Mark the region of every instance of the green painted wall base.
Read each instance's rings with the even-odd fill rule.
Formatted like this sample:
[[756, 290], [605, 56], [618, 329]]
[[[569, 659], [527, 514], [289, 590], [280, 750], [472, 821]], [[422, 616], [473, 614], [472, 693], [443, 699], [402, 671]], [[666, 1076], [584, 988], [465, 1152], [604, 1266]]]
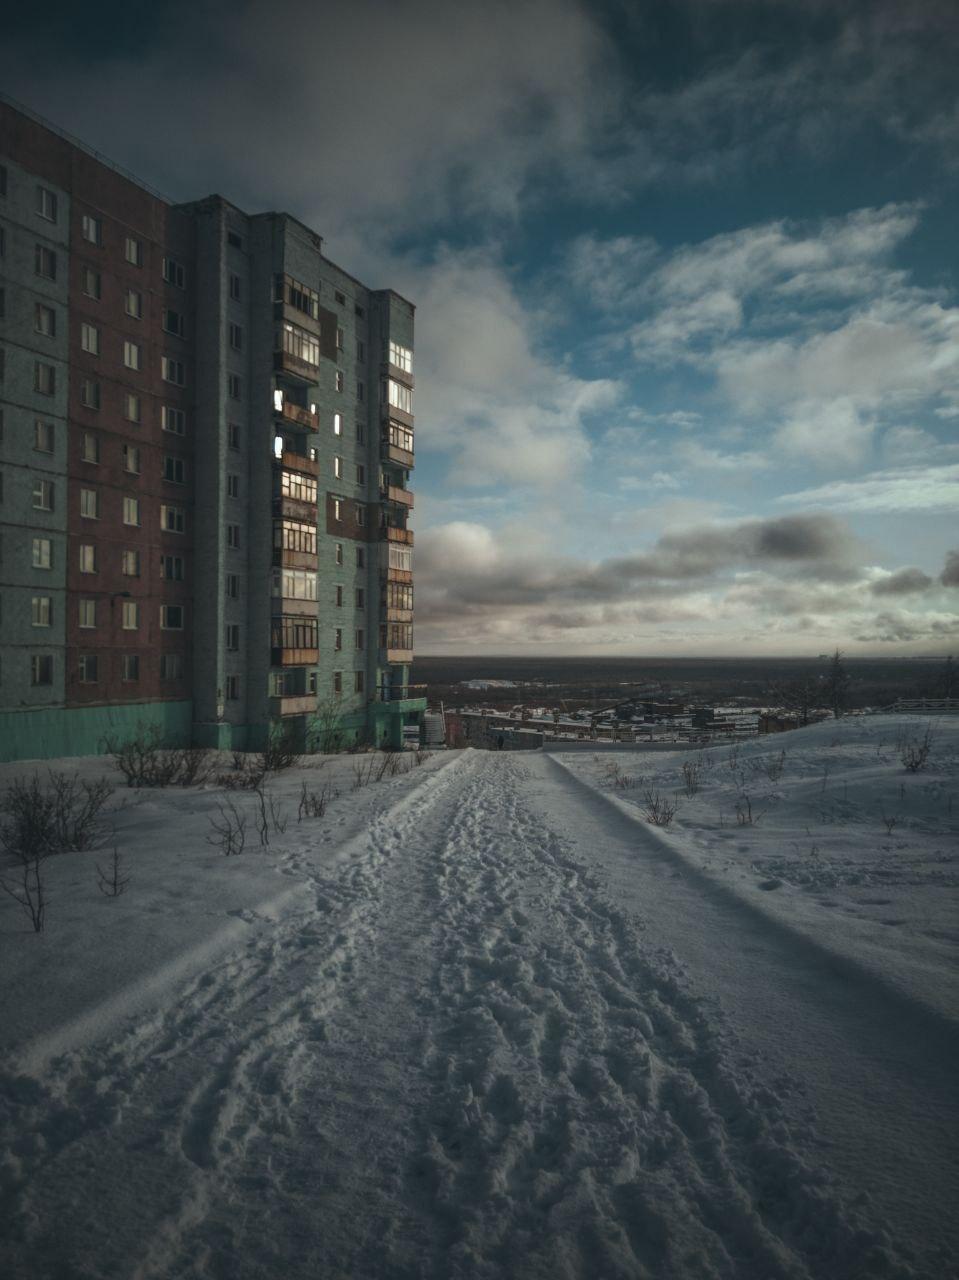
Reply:
[[0, 711], [0, 761], [31, 760], [102, 754], [104, 736], [115, 736], [122, 739], [132, 736], [142, 727], [157, 724], [165, 741], [172, 745], [189, 745], [191, 738], [192, 701], [180, 701], [74, 708], [54, 708], [23, 711]]

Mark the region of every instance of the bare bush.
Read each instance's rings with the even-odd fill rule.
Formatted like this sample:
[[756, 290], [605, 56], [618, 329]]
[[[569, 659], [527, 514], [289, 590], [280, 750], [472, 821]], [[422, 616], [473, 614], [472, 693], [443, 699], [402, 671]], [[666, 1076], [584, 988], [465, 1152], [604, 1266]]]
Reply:
[[785, 750], [781, 750], [778, 756], [762, 761], [763, 770], [770, 781], [774, 782], [779, 781], [782, 777], [784, 772], [786, 756]]
[[739, 768], [739, 745], [737, 744], [730, 748], [726, 758], [726, 762], [730, 770], [734, 772]]
[[208, 843], [220, 849], [224, 856], [234, 856], [242, 853], [245, 846], [246, 816], [238, 810], [232, 800], [227, 798], [225, 803], [217, 803], [218, 816], [210, 816], [210, 823], [212, 830], [206, 837]]
[[118, 847], [114, 846], [110, 862], [106, 870], [96, 863], [97, 882], [99, 890], [107, 897], [118, 897], [126, 890], [131, 878], [125, 871], [123, 857], [120, 853]]
[[46, 788], [36, 772], [31, 778], [15, 778], [0, 801], [0, 812], [4, 819], [0, 827], [0, 847], [20, 858], [39, 853], [43, 855], [71, 850], [80, 851], [97, 847], [105, 837], [106, 827], [101, 811], [115, 788], [105, 779], [89, 782], [81, 780], [79, 776], [48, 770]]
[[658, 827], [668, 828], [674, 818], [677, 808], [676, 802], [658, 792], [649, 790], [644, 793], [643, 812], [647, 822]]
[[19, 874], [15, 882], [0, 876], [0, 889], [16, 902], [30, 919], [34, 932], [38, 933], [44, 930], [48, 900], [44, 876], [44, 864], [49, 853], [37, 851], [21, 856]]
[[735, 808], [737, 824], [741, 826], [752, 826], [759, 822], [765, 810], [754, 812], [752, 806], [750, 796], [744, 792], [737, 799]]
[[219, 773], [216, 777], [217, 784], [228, 790], [256, 790], [261, 784], [265, 777], [265, 772], [258, 763], [242, 761], [240, 766], [233, 771]]
[[925, 768], [933, 745], [933, 734], [930, 726], [921, 739], [914, 739], [906, 743], [902, 749], [901, 758], [904, 767], [911, 772], [919, 772]]
[[140, 726], [134, 736], [121, 740], [111, 736], [104, 737], [102, 744], [104, 749], [112, 758], [115, 766], [123, 775], [129, 787], [142, 788], [155, 788], [199, 785], [206, 781], [212, 769], [212, 753], [208, 748], [194, 747], [177, 748], [165, 746], [161, 731], [157, 725]]
[[353, 777], [353, 791], [358, 790], [370, 784], [373, 779], [377, 763], [374, 755], [370, 754], [354, 761], [352, 769]]
[[699, 791], [700, 785], [699, 774], [700, 776], [700, 765], [691, 761], [685, 761], [682, 766], [682, 774], [684, 787], [687, 797], [691, 797]]
[[291, 768], [299, 763], [300, 756], [294, 745], [292, 730], [289, 726], [272, 725], [265, 746], [259, 757], [259, 767], [265, 772], [277, 772]]
[[898, 815], [887, 815], [883, 806], [880, 810], [882, 822], [885, 826], [887, 835], [891, 835], [893, 830], [899, 823], [900, 819]]
[[431, 757], [431, 752], [424, 748], [418, 747], [415, 751], [415, 756], [414, 756], [416, 767], [420, 766], [427, 762]]
[[339, 792], [329, 783], [325, 784], [318, 793], [309, 791], [305, 779], [301, 784], [301, 792], [298, 807], [298, 822], [302, 821], [304, 817], [316, 818], [324, 816], [329, 803], [334, 799], [338, 798]]

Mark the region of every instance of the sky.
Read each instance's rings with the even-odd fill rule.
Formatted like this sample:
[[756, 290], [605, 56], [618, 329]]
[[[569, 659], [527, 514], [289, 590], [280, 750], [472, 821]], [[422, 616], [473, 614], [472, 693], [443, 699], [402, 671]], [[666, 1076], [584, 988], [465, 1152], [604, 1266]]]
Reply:
[[416, 647], [422, 654], [687, 655], [946, 654], [959, 648], [959, 12], [954, 0], [484, 0], [483, 5], [436, 1], [113, 3], [21, 6], [6, 19], [0, 74], [4, 90], [178, 200], [218, 191], [250, 212], [284, 208], [322, 233], [327, 255], [373, 287], [393, 287], [416, 303]]

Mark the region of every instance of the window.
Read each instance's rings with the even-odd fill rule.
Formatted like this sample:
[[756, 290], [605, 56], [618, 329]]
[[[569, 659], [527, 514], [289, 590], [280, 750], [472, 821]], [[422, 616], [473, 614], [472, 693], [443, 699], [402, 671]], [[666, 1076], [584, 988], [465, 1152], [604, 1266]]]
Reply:
[[344, 350], [344, 330], [340, 327], [336, 327], [336, 350]]
[[142, 306], [143, 302], [141, 292], [135, 289], [127, 288], [125, 291], [125, 311], [128, 316], [139, 319], [142, 318]]
[[342, 692], [342, 672], [338, 671], [332, 672], [332, 679], [333, 693], [339, 696]]
[[334, 464], [334, 476], [337, 478], [342, 478], [342, 474], [343, 470], [342, 465], [342, 458], [339, 456], [334, 456], [333, 462]]
[[81, 458], [84, 462], [96, 464], [100, 462], [100, 452], [99, 439], [97, 435], [91, 432], [83, 432], [81, 442]]
[[79, 655], [79, 669], [78, 676], [80, 683], [96, 683], [98, 680], [98, 655], [84, 654]]
[[226, 480], [226, 489], [227, 497], [235, 499], [239, 497], [239, 475], [235, 473], [227, 473]]
[[226, 698], [231, 701], [239, 699], [239, 677], [234, 674], [226, 676]]
[[333, 519], [338, 522], [342, 520], [342, 501], [338, 498], [333, 498]]
[[342, 651], [342, 629], [337, 627], [334, 631], [334, 651]]
[[36, 360], [35, 365], [34, 388], [37, 393], [51, 396], [55, 394], [56, 386], [55, 370], [54, 366]]
[[238, 624], [231, 623], [226, 625], [226, 650], [235, 652], [239, 650], [240, 646], [240, 628]]
[[138, 498], [125, 496], [122, 503], [123, 524], [130, 526], [140, 526], [140, 502]]
[[54, 309], [38, 302], [35, 307], [35, 315], [34, 330], [39, 334], [51, 337], [55, 336], [56, 324], [56, 314]]
[[340, 543], [334, 543], [334, 560], [336, 565], [343, 565], [343, 545]]
[[334, 291], [335, 302], [340, 305], [345, 305], [346, 301], [345, 295], [339, 291]]
[[365, 485], [365, 466], [357, 463], [356, 468], [356, 483], [359, 485]]
[[396, 422], [390, 421], [388, 429], [388, 442], [390, 446], [401, 449], [411, 454], [414, 450], [414, 436], [410, 429]]
[[121, 679], [125, 682], [136, 682], [139, 678], [139, 656], [135, 654], [124, 654], [122, 657], [121, 672]]
[[88, 354], [96, 355], [100, 355], [100, 339], [99, 330], [94, 326], [88, 323], [81, 323], [80, 327], [81, 349]]
[[407, 373], [412, 373], [412, 350], [399, 345], [391, 340], [389, 343], [389, 363]]
[[177, 605], [161, 605], [160, 610], [160, 623], [161, 629], [168, 630], [182, 630], [184, 623], [184, 610], [183, 606]]
[[139, 344], [126, 340], [123, 342], [123, 363], [126, 368], [137, 371], [141, 370], [142, 354], [142, 350]]
[[365, 343], [361, 340], [358, 339], [356, 345], [356, 353], [357, 361], [365, 361]]
[[384, 605], [389, 609], [413, 610], [413, 588], [411, 584], [388, 582]]
[[185, 324], [183, 315], [175, 310], [171, 309], [164, 309], [163, 314], [163, 328], [168, 332], [175, 335], [183, 337], [185, 333]]
[[183, 672], [183, 658], [181, 654], [163, 654], [160, 658], [160, 681], [169, 681], [181, 679]]
[[143, 263], [143, 247], [140, 241], [132, 237], [125, 237], [124, 250], [125, 260], [130, 264], [140, 267]]
[[231, 299], [239, 301], [241, 297], [241, 277], [235, 273], [229, 273], [229, 295]]
[[362, 526], [365, 524], [365, 518], [366, 514], [364, 505], [358, 503], [355, 506], [354, 515], [356, 524]]
[[354, 672], [354, 691], [357, 693], [364, 693], [364, 673], [361, 669]]
[[227, 390], [230, 398], [238, 400], [242, 398], [242, 380], [240, 376], [235, 374], [228, 374], [227, 379]]
[[53, 684], [53, 655], [47, 655], [33, 654], [31, 658], [31, 686], [48, 686]]
[[388, 568], [407, 572], [412, 572], [412, 549], [408, 547], [390, 543], [388, 549]]
[[181, 533], [185, 532], [185, 512], [183, 508], [166, 504], [160, 504], [160, 526], [162, 531]]
[[335, 374], [335, 388], [337, 392], [342, 392], [344, 389], [344, 376], [343, 371], [337, 370]]
[[242, 249], [242, 239], [240, 235], [233, 231], [228, 231], [227, 236], [227, 242], [229, 246], [238, 249]]
[[317, 672], [314, 670], [307, 672], [307, 692], [314, 695], [317, 691]]
[[161, 578], [166, 581], [182, 581], [184, 577], [184, 562], [182, 556], [168, 555], [162, 555], [160, 563]]
[[0, 197], [6, 197], [7, 193], [7, 171], [6, 166], [0, 165]]
[[96, 300], [101, 299], [101, 277], [100, 273], [89, 267], [85, 266], [81, 268], [81, 290], [87, 296]]
[[31, 623], [33, 627], [50, 627], [52, 623], [52, 604], [51, 597], [45, 596], [33, 596], [32, 601], [32, 612]]
[[317, 481], [314, 477], [298, 472], [283, 470], [281, 474], [281, 495], [303, 502], [315, 504], [317, 500]]
[[140, 424], [142, 415], [142, 404], [140, 395], [130, 393], [125, 393], [124, 398], [124, 416], [130, 422]]
[[164, 455], [163, 460], [163, 479], [169, 482], [179, 484], [183, 484], [185, 480], [185, 464], [183, 459], [168, 455]]
[[243, 331], [241, 326], [234, 323], [229, 323], [229, 345], [235, 350], [241, 350], [243, 345]]
[[333, 434], [338, 437], [342, 435], [342, 415], [339, 413], [333, 413]]
[[97, 246], [102, 245], [102, 226], [101, 219], [88, 214], [83, 214], [81, 218], [81, 231], [83, 239]]
[[315, 523], [287, 520], [274, 523], [274, 547], [278, 549], [301, 552], [312, 555], [316, 555], [317, 544], [316, 539], [317, 534]]
[[237, 524], [227, 524], [226, 528], [227, 538], [227, 547], [230, 549], [239, 549], [240, 545], [240, 526]]
[[229, 448], [235, 450], [239, 450], [240, 446], [240, 437], [241, 433], [240, 426], [234, 423], [229, 423], [227, 434]]
[[141, 450], [139, 446], [124, 444], [122, 448], [123, 469], [128, 473], [133, 474], [140, 474], [141, 468]]
[[365, 425], [358, 423], [355, 430], [356, 440], [358, 444], [365, 444]]
[[52, 540], [47, 538], [32, 538], [32, 567], [47, 570], [52, 568]]
[[38, 244], [35, 248], [35, 274], [40, 277], [52, 280], [56, 280], [56, 272], [57, 264], [55, 252]]
[[225, 581], [225, 589], [227, 598], [234, 599], [239, 599], [239, 576], [236, 574], [227, 574]]
[[33, 447], [35, 451], [50, 454], [54, 453], [54, 424], [36, 418], [34, 425], [34, 442]]
[[180, 386], [185, 385], [185, 368], [183, 362], [171, 358], [167, 356], [161, 356], [161, 375], [164, 381]]
[[392, 379], [388, 379], [388, 400], [390, 405], [404, 412], [412, 414], [412, 392], [410, 388]]
[[80, 384], [80, 399], [82, 404], [86, 407], [94, 409], [99, 409], [100, 405], [100, 387], [98, 382], [92, 379], [84, 378]]
[[356, 547], [356, 567], [361, 569], [365, 567], [365, 548], [361, 547]]
[[55, 224], [57, 220], [57, 196], [51, 191], [41, 186], [37, 186], [37, 195], [36, 211], [39, 216]]
[[315, 367], [319, 365], [319, 340], [315, 335], [289, 322], [283, 322], [283, 351], [298, 360]]
[[358, 381], [356, 385], [356, 399], [361, 402], [365, 399], [365, 385], [362, 381]]
[[317, 292], [293, 278], [287, 276], [277, 278], [277, 290], [275, 297], [277, 301], [281, 301], [292, 308], [299, 311], [315, 320], [319, 318], [319, 297]]
[[355, 648], [358, 650], [364, 650], [364, 640], [365, 638], [363, 629], [357, 629], [355, 633]]
[[78, 602], [78, 624], [81, 629], [91, 629], [97, 627], [96, 616], [97, 600], [89, 598], [81, 598]]
[[97, 573], [97, 550], [95, 546], [91, 544], [81, 544], [79, 548], [79, 572], [86, 574]]
[[337, 607], [343, 607], [343, 597], [344, 589], [342, 585], [338, 584], [335, 588], [335, 603]]
[[176, 260], [169, 257], [163, 257], [162, 270], [163, 279], [168, 283], [180, 288], [185, 288], [185, 268]]
[[122, 603], [121, 625], [123, 630], [134, 630], [138, 629], [139, 623], [139, 602], [131, 600], [124, 600]]
[[132, 549], [124, 549], [121, 554], [121, 563], [122, 573], [124, 576], [135, 577], [140, 577], [140, 551]]
[[355, 588], [355, 598], [356, 608], [362, 610], [365, 606], [365, 592], [363, 588]]
[[184, 410], [165, 405], [161, 409], [161, 425], [163, 430], [181, 436], [185, 434], [185, 414]]
[[54, 502], [54, 487], [51, 481], [39, 479], [34, 482], [32, 493], [32, 505], [34, 509], [52, 511]]
[[272, 595], [288, 599], [316, 601], [317, 597], [317, 575], [315, 571], [291, 568], [273, 569]]
[[99, 518], [99, 498], [98, 493], [95, 489], [80, 488], [80, 514], [82, 518], [91, 519], [95, 519]]
[[363, 318], [365, 314], [364, 308], [360, 304], [355, 304], [354, 310], [356, 317]]

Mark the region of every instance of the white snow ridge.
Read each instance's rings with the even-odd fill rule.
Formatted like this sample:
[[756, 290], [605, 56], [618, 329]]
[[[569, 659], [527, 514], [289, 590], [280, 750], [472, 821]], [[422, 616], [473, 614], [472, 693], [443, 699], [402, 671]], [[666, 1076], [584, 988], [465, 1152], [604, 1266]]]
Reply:
[[[278, 775], [268, 786], [293, 819], [301, 780], [337, 784], [325, 816], [291, 823], [266, 846], [224, 859], [204, 840], [221, 791], [213, 787], [116, 794], [114, 820], [132, 882], [119, 899], [97, 893], [91, 852], [50, 859], [46, 930], [36, 935], [11, 899], [0, 903], [2, 982], [0, 1085], [0, 1275], [11, 1280], [420, 1278], [741, 1278], [752, 1280], [942, 1279], [957, 1274], [957, 1089], [955, 785], [959, 729], [940, 723], [926, 769], [904, 772], [891, 719], [861, 718], [744, 745], [731, 763], [724, 755], [616, 753], [617, 770], [588, 754], [447, 753], [408, 773], [350, 791], [353, 763], [345, 757]], [[642, 815], [655, 791], [679, 804], [668, 829], [652, 827]], [[680, 768], [695, 760], [700, 774], [686, 793]], [[110, 772], [103, 760], [83, 761], [84, 777]], [[752, 804], [752, 825], [734, 817], [744, 794]], [[0, 783], [26, 770], [5, 765]]]

